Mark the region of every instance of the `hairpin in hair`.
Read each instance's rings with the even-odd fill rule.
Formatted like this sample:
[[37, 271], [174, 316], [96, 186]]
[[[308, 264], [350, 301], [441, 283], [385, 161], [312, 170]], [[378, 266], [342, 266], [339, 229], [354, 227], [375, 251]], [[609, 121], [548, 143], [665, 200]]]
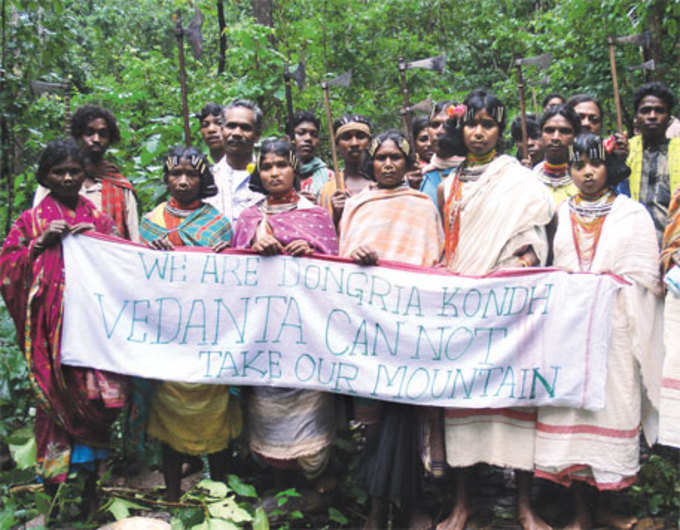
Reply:
[[373, 158], [378, 148], [381, 144], [377, 137], [372, 140], [372, 141], [368, 151], [369, 151], [369, 155]]
[[406, 139], [402, 137], [399, 143], [399, 146], [402, 151], [405, 155], [407, 157], [409, 156], [410, 152], [410, 145], [407, 139]]

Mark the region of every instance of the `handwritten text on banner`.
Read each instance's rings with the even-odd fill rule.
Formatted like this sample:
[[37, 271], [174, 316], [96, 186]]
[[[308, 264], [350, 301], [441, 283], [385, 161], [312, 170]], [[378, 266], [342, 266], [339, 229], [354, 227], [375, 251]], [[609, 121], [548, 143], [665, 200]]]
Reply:
[[514, 273], [481, 279], [392, 267], [362, 267], [344, 262], [310, 258], [272, 257], [232, 253], [217, 254], [198, 251], [161, 252], [91, 237], [67, 237], [63, 243], [66, 268], [65, 309], [62, 345], [62, 363], [164, 380], [308, 388], [393, 401], [467, 408], [546, 405], [558, 405], [595, 409], [603, 407], [610, 314], [619, 283], [611, 277], [544, 270], [526, 274]]

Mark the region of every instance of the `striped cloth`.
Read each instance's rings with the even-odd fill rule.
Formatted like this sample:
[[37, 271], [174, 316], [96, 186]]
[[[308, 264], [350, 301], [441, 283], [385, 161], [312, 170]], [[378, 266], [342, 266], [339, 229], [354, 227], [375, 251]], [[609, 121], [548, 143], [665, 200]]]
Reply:
[[[534, 250], [541, 264], [545, 264], [548, 248], [545, 226], [553, 216], [553, 202], [545, 186], [513, 157], [502, 155], [495, 158], [478, 178], [462, 183], [459, 238], [454, 257], [447, 264], [448, 269], [461, 274], [484, 275], [498, 268], [517, 264], [516, 252], [528, 245]], [[533, 471], [536, 410], [532, 408], [506, 408], [502, 409], [445, 409], [446, 462], [453, 467], [466, 467], [480, 462]], [[455, 179], [445, 179], [445, 201], [450, 197]], [[445, 210], [444, 217], [452, 214]]]
[[425, 194], [405, 186], [393, 189], [380, 189], [372, 186], [347, 201], [340, 223], [340, 256], [349, 257], [353, 251], [361, 245], [366, 245], [376, 249], [380, 258], [420, 266], [433, 266], [439, 263], [443, 248], [443, 230], [436, 210], [430, 198]]
[[[602, 490], [613, 490], [625, 488], [634, 482], [639, 468], [639, 433], [642, 425], [649, 445], [657, 439], [659, 392], [663, 355], [662, 332], [662, 307], [659, 288], [657, 259], [658, 251], [654, 227], [650, 216], [642, 205], [620, 194], [615, 200], [604, 223], [591, 268], [591, 272], [614, 272], [632, 283], [623, 287], [617, 297], [611, 322], [599, 322], [600, 326], [611, 325], [612, 332], [607, 361], [606, 402], [603, 410], [593, 411], [572, 408], [546, 407], [539, 409], [535, 449], [536, 475], [567, 486], [575, 480], [586, 482]], [[554, 241], [554, 265], [569, 270], [579, 271], [579, 261], [574, 242], [568, 204], [564, 203], [558, 213], [558, 225]]]
[[185, 246], [204, 246], [208, 247], [222, 241], [230, 241], [233, 235], [230, 221], [223, 216], [213, 206], [206, 204], [196, 210], [182, 221], [177, 227], [171, 230], [167, 229], [164, 217], [167, 203], [163, 202], [143, 217], [140, 227], [140, 235], [143, 241], [151, 241], [166, 236], [171, 231], [177, 234]]

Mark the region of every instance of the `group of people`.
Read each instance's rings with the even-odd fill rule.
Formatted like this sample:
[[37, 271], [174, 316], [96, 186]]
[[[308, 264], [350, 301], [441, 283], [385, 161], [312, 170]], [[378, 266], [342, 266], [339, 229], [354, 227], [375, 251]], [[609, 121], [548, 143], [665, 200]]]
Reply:
[[[261, 139], [264, 115], [254, 102], [239, 98], [226, 105], [207, 104], [197, 116], [208, 154], [195, 147], [175, 147], [165, 156], [162, 176], [169, 197], [140, 218], [133, 186], [104, 155], [121, 138], [114, 116], [103, 108], [86, 104], [73, 114], [71, 139], [50, 142], [39, 159], [34, 207], [21, 214], [6, 238], [0, 256], [0, 289], [17, 329], [17, 339], [25, 353], [39, 405], [35, 419], [38, 471], [49, 494], [76, 468], [88, 475], [86, 493], [95, 491], [98, 462], [105, 458], [110, 425], [127, 401], [132, 435], [143, 433], [160, 441], [168, 500], [180, 498], [183, 464], [207, 454], [212, 479], [225, 480], [231, 441], [243, 436], [253, 457], [282, 477], [282, 470], [294, 471], [320, 494], [338, 485], [331, 471], [333, 443], [339, 424], [349, 416], [366, 430], [357, 480], [372, 499], [365, 528], [385, 528], [389, 502], [400, 505], [404, 527], [429, 528], [432, 514], [422, 513], [422, 477], [450, 475], [454, 502], [447, 517], [436, 525], [439, 530], [463, 529], [472, 512], [468, 488], [478, 462], [516, 470], [518, 517], [524, 529], [550, 528], [529, 502], [533, 475], [573, 489], [575, 528], [589, 528], [596, 524], [630, 529], [636, 520], [613, 512], [605, 493], [632, 485], [639, 467], [639, 437], [642, 427], [650, 444], [656, 440], [660, 386], [664, 356], [662, 275], [675, 265], [680, 237], [676, 237], [680, 194], [670, 201], [680, 182], [680, 139], [666, 137], [676, 97], [664, 84], [648, 82], [635, 93], [636, 126], [641, 135], [600, 137], [604, 112], [596, 97], [580, 94], [567, 100], [551, 94], [541, 117], [527, 117], [528, 143], [514, 156], [503, 153], [508, 108], [487, 90], [473, 90], [463, 102], [439, 101], [430, 115], [413, 119], [413, 146], [400, 130], [374, 131], [368, 117], [347, 113], [333, 123], [336, 147], [345, 165], [338, 176], [317, 156], [321, 121], [309, 110], [290, 116], [285, 137]], [[231, 388], [220, 385], [134, 380], [101, 371], [60, 365], [60, 333], [63, 310], [63, 262], [59, 242], [66, 236], [90, 231], [113, 235], [165, 251], [185, 246], [250, 249], [264, 256], [340, 255], [366, 267], [388, 260], [424, 267], [445, 266], [453, 273], [480, 276], [498, 269], [552, 265], [572, 271], [617, 273], [628, 281], [617, 296], [612, 322], [593, 322], [593, 326], [611, 326], [605, 408], [596, 412], [569, 408], [442, 409], [355, 398], [348, 412], [345, 400], [325, 392], [273, 387]], [[522, 144], [521, 125], [511, 124], [512, 139]], [[660, 244], [667, 258], [659, 265]]]

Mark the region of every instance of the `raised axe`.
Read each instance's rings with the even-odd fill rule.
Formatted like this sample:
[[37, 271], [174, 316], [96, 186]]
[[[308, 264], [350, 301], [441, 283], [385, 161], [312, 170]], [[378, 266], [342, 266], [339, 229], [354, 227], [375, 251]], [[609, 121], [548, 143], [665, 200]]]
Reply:
[[195, 58], [199, 58], [202, 52], [202, 37], [201, 28], [203, 21], [203, 16], [200, 10], [196, 6], [194, 17], [187, 28], [182, 27], [182, 18], [179, 10], [171, 17], [175, 22], [175, 35], [177, 40], [178, 52], [179, 75], [183, 112], [184, 133], [186, 146], [190, 146], [191, 142], [191, 135], [189, 121], [189, 115], [187, 94], [186, 71], [184, 55], [184, 35], [191, 44], [193, 53]]
[[528, 140], [525, 97], [525, 92], [524, 81], [522, 71], [522, 65], [532, 65], [542, 69], [547, 69], [551, 64], [553, 57], [553, 53], [546, 53], [540, 55], [517, 59], [514, 64], [517, 69], [518, 81], [518, 87], [520, 107], [521, 124], [522, 140], [520, 146], [520, 153], [522, 160], [528, 156]]
[[414, 140], [412, 136], [412, 114], [413, 110], [409, 100], [409, 94], [406, 77], [406, 70], [417, 68], [431, 70], [440, 73], [444, 71], [446, 64], [446, 56], [443, 54], [438, 56], [407, 62], [406, 63], [402, 57], [398, 58], [398, 68], [400, 73], [400, 77], [403, 100], [403, 106], [400, 112], [402, 120], [402, 125], [412, 150], [414, 147]]
[[306, 76], [305, 66], [304, 62], [300, 61], [296, 69], [291, 72], [288, 64], [284, 64], [283, 74], [285, 87], [286, 107], [287, 105], [288, 124], [292, 118], [293, 112], [293, 105], [291, 85], [291, 80], [295, 81], [300, 91], [304, 90], [305, 86]]
[[65, 110], [65, 136], [70, 136], [71, 134], [70, 128], [71, 122], [71, 100], [72, 84], [70, 80], [65, 81], [67, 82], [55, 82], [31, 81], [30, 85], [34, 93], [39, 96], [45, 93], [58, 92], [62, 91], [64, 96]]
[[329, 97], [329, 86], [336, 86], [349, 87], [352, 79], [352, 69], [351, 69], [338, 76], [328, 81], [322, 81], [321, 85], [323, 92], [325, 110], [331, 148], [333, 166], [336, 185], [336, 189], [341, 191], [344, 190], [344, 182], [339, 170], [337, 153], [333, 128]]
[[640, 69], [650, 71], [654, 71], [656, 68], [656, 64], [654, 59], [650, 59], [650, 60], [644, 62], [640, 64], [632, 66], [627, 66], [628, 71], [632, 71]]
[[608, 36], [609, 52], [615, 103], [617, 118], [617, 133], [623, 134], [622, 110], [621, 106], [615, 56], [615, 46], [618, 44], [636, 44], [644, 48], [649, 47], [651, 40], [651, 35], [648, 31], [643, 33], [618, 37]]

